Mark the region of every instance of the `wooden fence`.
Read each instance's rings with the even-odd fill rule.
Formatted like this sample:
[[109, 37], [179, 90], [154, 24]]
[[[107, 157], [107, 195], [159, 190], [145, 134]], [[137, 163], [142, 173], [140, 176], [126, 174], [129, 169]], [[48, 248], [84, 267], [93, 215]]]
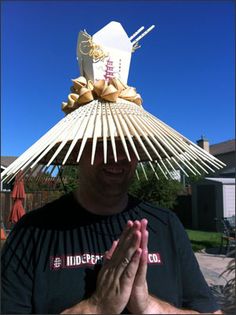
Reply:
[[[52, 201], [56, 199], [62, 195], [64, 193], [60, 191], [37, 191], [39, 192], [27, 193], [26, 194], [26, 198], [23, 203], [24, 208], [26, 212], [30, 211], [37, 208], [41, 207], [47, 203]], [[12, 227], [11, 223], [9, 223], [9, 217], [13, 202], [12, 198], [11, 197], [11, 191], [1, 191], [0, 195], [1, 207], [1, 218], [3, 222], [6, 229], [8, 229]]]

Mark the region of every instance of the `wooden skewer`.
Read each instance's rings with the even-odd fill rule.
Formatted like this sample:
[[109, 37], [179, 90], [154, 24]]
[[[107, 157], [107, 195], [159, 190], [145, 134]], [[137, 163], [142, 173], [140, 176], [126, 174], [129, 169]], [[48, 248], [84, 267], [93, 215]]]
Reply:
[[[189, 158], [192, 159], [194, 155], [194, 159], [197, 165], [198, 163], [199, 167], [201, 167], [199, 163], [198, 162], [198, 161], [203, 164], [212, 171], [214, 172], [214, 170], [207, 165], [203, 160], [202, 157], [199, 161], [199, 151], [193, 150], [192, 149], [191, 145], [187, 145], [187, 144], [183, 142], [182, 145], [183, 143], [184, 148], [189, 155]], [[210, 162], [212, 161], [208, 160], [209, 163], [212, 163]], [[206, 171], [204, 168], [203, 170], [206, 172]]]
[[124, 150], [126, 154], [126, 156], [129, 162], [131, 161], [130, 155], [128, 149], [125, 138], [122, 128], [120, 124], [120, 122], [116, 114], [114, 113], [113, 117], [116, 125], [117, 131], [118, 134], [122, 143]]
[[107, 162], [107, 126], [106, 111], [104, 103], [102, 106], [102, 120], [103, 124], [102, 122], [103, 138], [103, 144], [104, 160], [104, 164], [108, 163]]
[[117, 156], [115, 140], [116, 128], [114, 121], [113, 115], [111, 114], [112, 110], [111, 109], [111, 104], [110, 107], [108, 102], [107, 104], [107, 112], [106, 110], [108, 124], [109, 130], [111, 141], [113, 153], [114, 161], [117, 162]]
[[150, 32], [155, 26], [156, 25], [153, 25], [150, 27], [144, 32], [136, 39], [132, 42], [132, 45], [136, 45], [134, 44], [136, 43]]
[[80, 147], [79, 154], [78, 152], [77, 162], [79, 162], [86, 143], [88, 138], [93, 134], [94, 128], [94, 120], [95, 122], [97, 108], [95, 104], [94, 104], [91, 111], [88, 116], [88, 120], [86, 128], [83, 135], [82, 141]]
[[[134, 127], [136, 131], [136, 135], [139, 131], [141, 134], [152, 149], [153, 149], [153, 146], [151, 142], [148, 138], [146, 134], [139, 126], [135, 116], [130, 115], [129, 118], [131, 120]], [[145, 151], [146, 155], [148, 152], [148, 157], [151, 162], [153, 160], [150, 153], [149, 152], [146, 147], [145, 145]]]
[[9, 174], [12, 173], [17, 173], [19, 169], [23, 170], [28, 168], [32, 163], [37, 155], [42, 151], [45, 146], [47, 146], [49, 140], [52, 135], [52, 133], [57, 131], [61, 126], [64, 121], [61, 120], [58, 124], [57, 128], [53, 128], [42, 137], [32, 146], [23, 154], [19, 157], [13, 165], [12, 164], [10, 169], [9, 167]]
[[168, 179], [167, 175], [166, 174], [160, 165], [160, 162], [159, 164], [156, 160], [155, 162], [159, 168], [166, 179]]
[[[215, 168], [220, 169], [223, 165], [224, 167], [224, 163], [221, 167], [220, 163], [217, 162], [221, 161], [217, 159], [214, 159], [214, 155], [211, 159], [211, 156], [209, 157], [205, 154], [209, 153], [204, 150], [204, 152], [200, 150], [201, 151], [197, 151], [196, 148], [191, 146], [190, 144], [190, 147], [196, 152], [197, 152], [198, 156], [200, 157], [201, 161], [202, 162], [204, 163], [202, 159], [206, 160], [209, 164], [213, 165]], [[198, 147], [201, 149], [203, 148]]]
[[154, 128], [156, 128], [158, 135], [168, 148], [171, 152], [177, 156], [182, 153], [184, 152], [180, 142], [177, 143], [177, 144], [172, 140], [171, 135], [163, 131], [159, 124], [156, 124]]
[[134, 143], [131, 135], [129, 129], [125, 120], [125, 116], [123, 112], [120, 107], [121, 107], [121, 104], [119, 104], [116, 106], [112, 105], [114, 109], [114, 113], [116, 113], [116, 118], [117, 116], [119, 120], [121, 125], [122, 125], [124, 132], [126, 135], [133, 150], [139, 162], [140, 158]]
[[[179, 154], [168, 142], [165, 135], [165, 138], [160, 131], [160, 130], [155, 128], [156, 127], [158, 126], [153, 126], [153, 125], [150, 121], [150, 125], [153, 129], [154, 127], [154, 131], [156, 134], [157, 135], [158, 133], [158, 137], [159, 139], [158, 140], [162, 142], [168, 149], [176, 158], [180, 159]], [[156, 129], [156, 132], [155, 130]]]
[[[149, 121], [149, 125], [153, 130], [154, 133], [160, 142], [165, 145], [166, 148], [173, 154], [177, 156], [178, 156], [178, 152], [176, 152], [175, 148], [172, 147], [169, 142], [167, 137], [163, 134], [158, 125], [159, 124], [155, 124], [155, 120], [154, 123], [151, 118]], [[168, 154], [168, 158], [170, 157]]]
[[[174, 147], [176, 147], [176, 145], [175, 143], [174, 145], [172, 141], [173, 146], [168, 147], [171, 148], [172, 154], [173, 152], [175, 156], [179, 159], [180, 158], [179, 153], [175, 152]], [[195, 157], [195, 159], [192, 155], [190, 159], [192, 158], [195, 162], [197, 157], [196, 155]], [[185, 150], [189, 151], [188, 145], [186, 148], [185, 146]], [[181, 160], [185, 165], [185, 160], [181, 159]], [[160, 129], [160, 133], [162, 133], [163, 135], [163, 130], [165, 129], [161, 130]], [[181, 145], [181, 143], [178, 144]], [[173, 151], [174, 149], [174, 152]]]
[[170, 159], [166, 159], [165, 161], [169, 164], [171, 168], [176, 175], [177, 176], [178, 175], [177, 171], [174, 167], [170, 161]]
[[194, 169], [194, 172], [197, 172], [193, 174], [196, 175], [196, 173], [200, 175], [201, 175], [201, 174], [193, 164], [191, 163], [190, 162], [188, 159], [184, 159], [187, 165], [188, 163], [189, 167], [192, 171], [192, 173]]
[[94, 111], [95, 101], [94, 103], [89, 110], [89, 108], [81, 122], [80, 128], [78, 130], [77, 134], [74, 138], [71, 144], [70, 152], [69, 155], [71, 153], [75, 146], [80, 140], [81, 142], [79, 152], [77, 156], [76, 162], [79, 163], [80, 159], [82, 154], [89, 135], [87, 134], [90, 132], [89, 128], [92, 128], [92, 132], [93, 130], [92, 126], [90, 123], [90, 118], [92, 124], [96, 116], [95, 115]]
[[199, 152], [200, 150], [203, 155], [209, 157], [207, 158], [211, 158], [211, 161], [213, 161], [217, 164], [224, 166], [226, 166], [226, 164], [221, 161], [213, 156], [211, 155], [203, 149], [191, 141], [189, 141], [193, 147], [195, 147], [198, 151]]
[[144, 167], [142, 162], [140, 162], [141, 167], [144, 174], [146, 180], [148, 181], [148, 178]]
[[[164, 125], [162, 125], [162, 122], [160, 120], [148, 113], [148, 115], [150, 118], [150, 123], [151, 121], [153, 126], [154, 124], [155, 128], [157, 128], [159, 133], [164, 136], [168, 138], [168, 139], [172, 139], [172, 137], [176, 137], [176, 134], [170, 130], [169, 129], [167, 133], [166, 128], [168, 128]], [[177, 140], [177, 146], [175, 146], [179, 152], [180, 154], [181, 152], [181, 150], [179, 150], [178, 146], [181, 146], [182, 142], [180, 142], [180, 137], [178, 137]]]
[[34, 167], [49, 151], [51, 151], [51, 149], [55, 146], [56, 142], [57, 141], [54, 141], [49, 144], [51, 145], [48, 145], [48, 147], [44, 149], [41, 153], [40, 155], [40, 152], [37, 158], [36, 158], [31, 167]]
[[160, 162], [163, 166], [168, 174], [169, 174], [170, 178], [174, 179], [173, 178], [173, 175], [172, 175], [167, 167], [163, 161], [162, 159]]
[[[39, 168], [35, 177], [35, 179], [40, 175], [38, 174], [42, 174], [41, 173], [45, 167], [45, 165], [41, 165], [41, 167]], [[31, 171], [33, 170], [32, 168]]]
[[[153, 135], [156, 134], [156, 131], [154, 131], [150, 124], [149, 124], [147, 119], [143, 119], [146, 117], [138, 117], [138, 118], [140, 121], [140, 123], [144, 123], [144, 126], [145, 124], [148, 131], [149, 136], [161, 151], [167, 158], [170, 158], [169, 155], [164, 148], [160, 143], [157, 138], [158, 137]], [[159, 154], [158, 152], [158, 156], [161, 161], [162, 157]]]
[[81, 115], [78, 115], [77, 119], [74, 115], [74, 120], [73, 118], [70, 122], [70, 126], [65, 126], [65, 128], [63, 130], [63, 139], [56, 151], [54, 153], [50, 160], [48, 161], [47, 166], [49, 166], [59, 154], [63, 148], [64, 148], [68, 141], [72, 140], [73, 139], [73, 135], [76, 134], [76, 131], [78, 127], [81, 123]]
[[[88, 122], [89, 117], [89, 113], [92, 111], [93, 107], [94, 106], [83, 106], [81, 111], [81, 115], [78, 120], [77, 122], [76, 133], [74, 134], [73, 141], [72, 141], [68, 150], [62, 162], [62, 165], [66, 165], [65, 164], [68, 158], [75, 146], [79, 139], [81, 139], [81, 133], [82, 135], [84, 131]], [[81, 116], [81, 120], [80, 118]]]
[[[152, 133], [148, 127], [148, 125], [146, 125], [146, 122], [143, 118], [142, 122], [140, 118], [138, 115], [133, 116], [136, 118], [137, 122], [136, 128], [137, 128], [140, 133], [141, 131], [141, 133], [151, 148], [160, 160], [162, 159], [159, 153], [156, 149], [153, 144], [150, 140], [149, 137], [153, 139], [155, 143], [155, 138], [152, 134]], [[142, 125], [142, 129], [141, 127]]]
[[93, 137], [92, 147], [91, 160], [91, 165], [93, 165], [94, 164], [95, 154], [96, 149], [97, 141], [98, 136], [100, 136], [102, 132], [101, 117], [101, 108], [102, 106], [100, 102], [98, 102], [97, 113], [97, 115], [95, 123], [95, 127]]
[[189, 161], [182, 156], [180, 156], [180, 160], [187, 169], [194, 175], [196, 175], [196, 173], [192, 168], [191, 162], [190, 165], [187, 163]]
[[35, 166], [35, 167], [31, 169], [27, 169], [27, 171], [25, 171], [24, 178], [25, 183], [30, 182], [32, 176], [35, 172], [37, 168], [38, 167], [40, 166], [39, 165]]
[[[148, 160], [152, 160], [151, 156], [145, 146], [145, 145], [142, 140], [140, 136], [136, 130], [134, 125], [131, 119], [131, 115], [126, 115], [128, 116], [124, 116], [125, 121], [127, 122], [128, 126], [134, 135], [135, 138], [138, 142], [148, 158], [150, 159]], [[137, 159], [140, 160], [140, 159], [141, 158]]]
[[[61, 120], [61, 121], [52, 128], [43, 136], [37, 141], [28, 149], [17, 159], [6, 169], [6, 173], [15, 172], [18, 170], [16, 169], [20, 169], [22, 165], [24, 165], [28, 158], [28, 157], [32, 157], [34, 154], [36, 150], [36, 153], [39, 149], [45, 142], [49, 138], [60, 129], [63, 124], [65, 124], [66, 118], [66, 117], [62, 119]], [[3, 171], [2, 176], [6, 175], [5, 174]]]
[[[127, 146], [124, 134], [119, 121], [117, 117], [114, 112], [114, 115], [113, 116], [115, 123], [115, 127], [116, 125], [117, 132], [120, 137], [121, 142], [123, 146], [126, 156], [129, 162], [131, 161], [130, 154], [129, 156], [129, 151]], [[106, 112], [108, 118], [109, 115], [111, 115], [110, 108], [109, 110], [109, 106], [108, 104]]]
[[149, 164], [157, 179], [159, 179], [159, 178], [153, 166], [152, 162], [148, 161]]
[[176, 161], [175, 157], [172, 157], [172, 159], [175, 163], [179, 169], [181, 169], [182, 172], [188, 177], [189, 177], [188, 173], [183, 169], [185, 168], [181, 168], [183, 167]]
[[[194, 160], [194, 161], [198, 167], [202, 169], [204, 172], [208, 174], [208, 172], [199, 162], [200, 162], [204, 165], [205, 164], [206, 167], [210, 169], [210, 171], [214, 172], [215, 171], [211, 168], [205, 163], [201, 160], [198, 162], [198, 161], [199, 160]], [[186, 152], [185, 151], [184, 156], [190, 159], [188, 160], [191, 161], [191, 157], [189, 157], [189, 153], [187, 152]]]
[[20, 172], [22, 172], [22, 176], [23, 176], [27, 173], [28, 169], [19, 168], [15, 170], [13, 171], [15, 172], [11, 171], [13, 172], [8, 172], [7, 176], [6, 174], [3, 180], [1, 181], [3, 182], [7, 182], [9, 184], [15, 176], [18, 176], [16, 175]]
[[130, 41], [140, 33], [144, 28], [144, 26], [141, 27], [133, 34], [129, 37]]
[[[186, 138], [170, 127], [166, 125], [166, 124], [159, 120], [158, 121], [161, 123], [163, 131], [167, 130], [169, 135], [175, 137], [175, 138], [178, 137], [178, 144], [180, 140], [181, 139], [182, 139], [181, 144], [185, 146], [185, 148], [189, 153], [191, 150], [191, 155], [193, 155], [196, 157], [200, 155], [200, 156], [205, 158], [209, 163], [213, 165], [217, 168], [217, 165], [216, 165], [219, 160], [214, 157], [204, 150]], [[157, 120], [157, 119], [155, 117], [153, 118]], [[186, 148], [187, 145], [187, 150]], [[188, 142], [188, 146], [187, 144]]]

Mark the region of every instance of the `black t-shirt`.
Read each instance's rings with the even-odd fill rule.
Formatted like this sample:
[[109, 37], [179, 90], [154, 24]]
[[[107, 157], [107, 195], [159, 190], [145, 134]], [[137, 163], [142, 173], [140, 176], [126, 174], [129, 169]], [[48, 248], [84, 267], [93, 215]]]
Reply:
[[127, 221], [144, 218], [148, 219], [149, 241], [148, 248], [149, 250], [147, 280], [150, 293], [165, 301], [179, 308], [186, 308], [196, 310], [200, 312], [212, 312], [219, 309], [201, 273], [187, 236], [179, 220], [171, 211], [154, 207], [129, 196], [128, 206], [121, 213], [109, 216], [95, 215], [80, 207], [71, 193], [39, 209], [28, 213], [18, 222], [5, 243], [2, 254], [2, 313], [19, 314], [35, 313], [46, 314], [59, 313], [91, 295], [96, 285], [96, 277], [101, 265], [103, 253], [110, 248], [113, 241], [119, 237]]

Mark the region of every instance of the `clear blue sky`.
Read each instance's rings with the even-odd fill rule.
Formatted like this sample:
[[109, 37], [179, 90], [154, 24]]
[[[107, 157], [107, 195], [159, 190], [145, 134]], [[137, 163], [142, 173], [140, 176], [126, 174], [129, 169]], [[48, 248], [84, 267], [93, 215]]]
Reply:
[[2, 118], [2, 155], [20, 155], [65, 115], [61, 110], [61, 102], [66, 100], [72, 84], [71, 79], [79, 76], [79, 70], [76, 59], [76, 45], [78, 32], [82, 29], [86, 29], [88, 33], [93, 34], [112, 20], [120, 22], [129, 36], [142, 26], [148, 27], [154, 23], [156, 27], [141, 43], [142, 47], [133, 54], [128, 82], [130, 86], [135, 86], [142, 96], [147, 110], [194, 142], [204, 135], [212, 143], [216, 143], [234, 138], [235, 64], [234, 1], [74, 1], [9, 1], [2, 1], [2, 74]]

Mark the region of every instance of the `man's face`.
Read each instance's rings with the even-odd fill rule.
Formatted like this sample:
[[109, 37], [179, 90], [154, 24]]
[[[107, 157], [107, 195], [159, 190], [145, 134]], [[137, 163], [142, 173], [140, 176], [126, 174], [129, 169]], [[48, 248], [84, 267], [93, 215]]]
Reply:
[[134, 175], [135, 170], [137, 165], [137, 159], [131, 148], [129, 148], [130, 158], [131, 156], [131, 162], [129, 162], [124, 151], [122, 143], [116, 140], [117, 162], [114, 161], [111, 143], [108, 143], [107, 159], [107, 163], [104, 165], [103, 143], [98, 143], [97, 145], [94, 163], [95, 164], [91, 165], [91, 149], [92, 145], [88, 142], [86, 145], [79, 163], [79, 169], [80, 185], [85, 185], [85, 187], [90, 187], [98, 192], [104, 193], [108, 195], [116, 195], [127, 192], [130, 183]]

